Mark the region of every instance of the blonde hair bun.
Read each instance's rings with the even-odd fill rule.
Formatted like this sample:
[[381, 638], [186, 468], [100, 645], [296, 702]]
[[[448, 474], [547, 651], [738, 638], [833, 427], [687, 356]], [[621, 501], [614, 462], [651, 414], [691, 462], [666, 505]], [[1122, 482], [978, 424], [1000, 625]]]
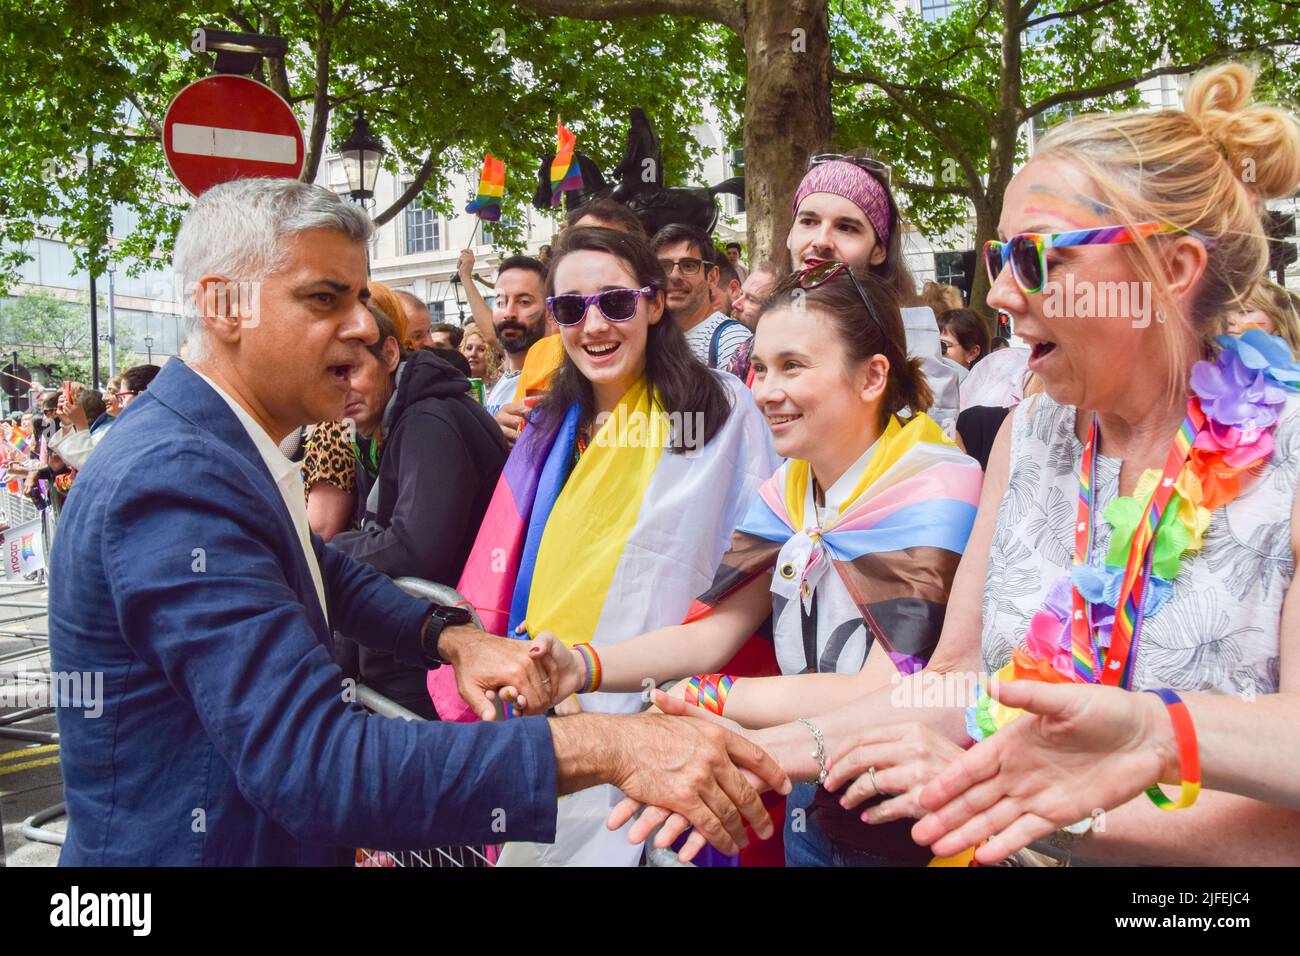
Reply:
[[1300, 185], [1300, 125], [1293, 114], [1274, 106], [1252, 103], [1252, 95], [1256, 78], [1254, 71], [1241, 63], [1227, 63], [1200, 72], [1192, 79], [1185, 96], [1185, 111], [1223, 152], [1236, 175], [1249, 192], [1264, 200], [1291, 195]]

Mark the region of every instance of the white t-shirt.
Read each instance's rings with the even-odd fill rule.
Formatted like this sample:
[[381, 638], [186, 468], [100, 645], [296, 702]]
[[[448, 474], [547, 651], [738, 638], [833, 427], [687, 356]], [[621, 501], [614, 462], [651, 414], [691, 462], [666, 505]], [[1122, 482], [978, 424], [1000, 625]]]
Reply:
[[495, 416], [502, 406], [511, 402], [512, 403], [521, 371], [504, 372], [486, 396], [485, 406], [490, 415]]
[[731, 323], [720, 335], [713, 367], [725, 370], [734, 352], [744, 343], [752, 338], [752, 332], [741, 323], [720, 312], [714, 312], [706, 319], [685, 332], [688, 344], [696, 358], [708, 366], [710, 347], [715, 330], [725, 322]]
[[[831, 566], [820, 575], [812, 594], [808, 628], [813, 641], [805, 642], [805, 623], [799, 591], [801, 573], [809, 555], [809, 538], [801, 534], [790, 537], [778, 554], [772, 581], [773, 629], [776, 656], [783, 674], [816, 673], [855, 674], [862, 670], [869, 646], [868, 635], [861, 614], [839, 575]], [[824, 494], [824, 505], [816, 506], [814, 482], [808, 482], [804, 507], [805, 523], [812, 527], [813, 520], [821, 527], [836, 514], [865, 472], [875, 446], [874, 442]], [[781, 570], [788, 567], [792, 573], [787, 577]]]

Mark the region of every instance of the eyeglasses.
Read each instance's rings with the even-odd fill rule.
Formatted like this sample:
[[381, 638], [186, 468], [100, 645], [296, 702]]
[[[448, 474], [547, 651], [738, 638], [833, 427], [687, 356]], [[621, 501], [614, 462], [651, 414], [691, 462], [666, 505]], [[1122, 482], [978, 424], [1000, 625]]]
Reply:
[[824, 153], [811, 156], [808, 161], [807, 168], [811, 169], [815, 166], [830, 162], [840, 161], [850, 163], [882, 177], [887, 186], [891, 185], [892, 169], [887, 164], [871, 158], [844, 154]]
[[886, 343], [892, 342], [886, 326], [854, 273], [847, 263], [835, 260], [825, 260], [817, 264], [794, 273], [776, 286], [772, 295], [777, 295], [789, 292], [797, 288], [807, 291], [817, 288], [843, 275], [847, 275], [869, 316], [879, 329]]
[[557, 324], [567, 327], [576, 326], [584, 320], [590, 305], [596, 304], [604, 317], [613, 322], [626, 322], [635, 316], [640, 296], [655, 294], [655, 290], [649, 286], [639, 289], [612, 289], [588, 296], [576, 294], [563, 294], [546, 298], [546, 305]]
[[698, 258], [688, 257], [676, 260], [668, 259], [660, 259], [659, 262], [666, 275], [670, 275], [675, 267], [680, 269], [683, 276], [694, 276], [700, 273], [702, 267], [712, 267], [713, 263]]
[[1107, 226], [1057, 233], [1021, 233], [1004, 242], [995, 239], [987, 241], [983, 248], [984, 260], [991, 284], [995, 283], [1006, 265], [1010, 264], [1014, 279], [1024, 294], [1041, 293], [1047, 280], [1046, 252], [1048, 248], [1073, 247], [1094, 244], [1123, 244], [1136, 242], [1151, 235], [1189, 232], [1177, 226], [1147, 222], [1132, 226]]

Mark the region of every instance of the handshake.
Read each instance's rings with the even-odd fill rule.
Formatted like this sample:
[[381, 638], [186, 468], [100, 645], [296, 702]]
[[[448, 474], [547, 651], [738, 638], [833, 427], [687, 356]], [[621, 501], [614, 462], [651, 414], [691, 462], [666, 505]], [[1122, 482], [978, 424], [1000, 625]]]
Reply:
[[[643, 842], [658, 828], [656, 847], [666, 847], [691, 830], [678, 857], [686, 863], [708, 842], [729, 855], [747, 845], [746, 821], [763, 840], [775, 830], [758, 794], [770, 788], [784, 794], [790, 791], [789, 777], [763, 749], [738, 733], [739, 727], [655, 691], [654, 702], [662, 712], [636, 715], [584, 714], [550, 719], [556, 762], [557, 797], [606, 782], [619, 788], [626, 797], [606, 819], [608, 829], [618, 829], [640, 812], [628, 835], [632, 844]], [[454, 666], [458, 693], [483, 721], [496, 719], [495, 701], [509, 703], [525, 715], [540, 715], [578, 691], [586, 680], [581, 656], [546, 631], [531, 641], [505, 639], [468, 626], [447, 628], [439, 639], [439, 653]]]

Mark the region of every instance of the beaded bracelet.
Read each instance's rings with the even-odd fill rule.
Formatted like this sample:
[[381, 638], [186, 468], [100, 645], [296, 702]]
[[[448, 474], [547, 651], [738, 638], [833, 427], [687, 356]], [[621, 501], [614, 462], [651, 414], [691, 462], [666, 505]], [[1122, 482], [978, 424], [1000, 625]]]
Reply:
[[734, 678], [726, 674], [710, 674], [708, 675], [696, 675], [688, 680], [685, 695], [686, 702], [691, 705], [701, 707], [721, 717], [728, 696], [734, 683]]
[[1146, 791], [1149, 798], [1162, 810], [1171, 811], [1189, 807], [1194, 804], [1201, 788], [1201, 779], [1198, 744], [1191, 716], [1186, 706], [1175, 692], [1169, 689], [1149, 689], [1148, 692], [1155, 694], [1165, 703], [1173, 725], [1178, 749], [1181, 784], [1179, 799], [1176, 803], [1164, 794], [1158, 782]]
[[578, 693], [592, 693], [598, 689], [602, 680], [602, 670], [599, 656], [589, 642], [574, 645], [574, 649], [582, 656], [585, 667], [585, 677], [583, 685], [579, 689]]

